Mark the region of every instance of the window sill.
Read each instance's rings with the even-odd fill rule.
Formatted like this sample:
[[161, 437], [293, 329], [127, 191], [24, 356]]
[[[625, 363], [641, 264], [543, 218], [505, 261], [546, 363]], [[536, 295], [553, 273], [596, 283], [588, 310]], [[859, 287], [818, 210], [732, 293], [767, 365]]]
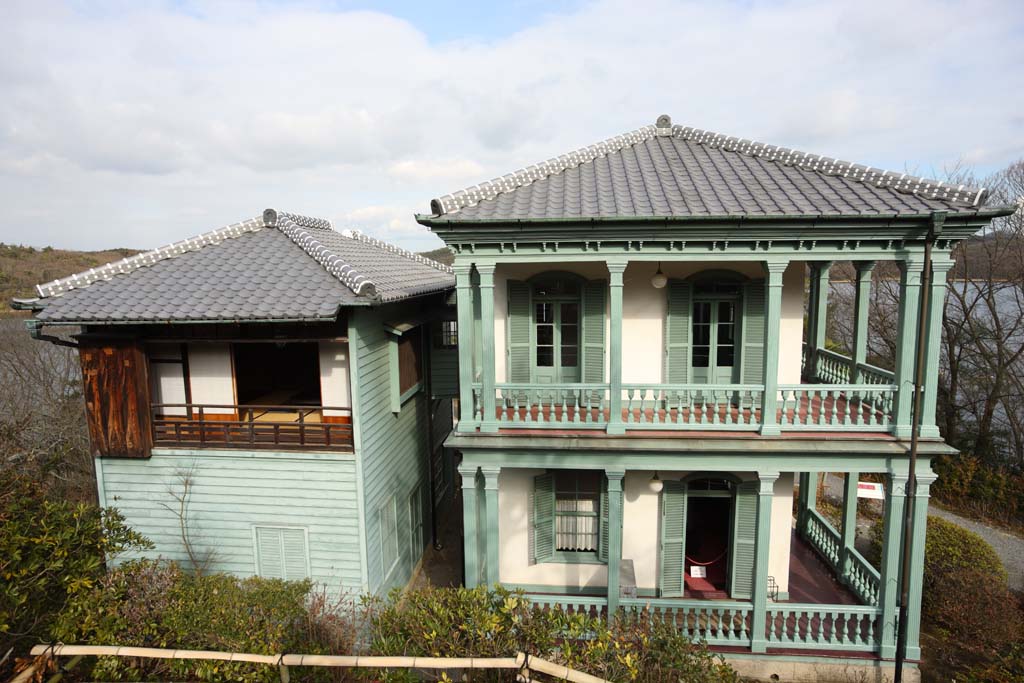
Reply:
[[583, 564], [604, 565], [608, 563], [599, 559], [596, 552], [584, 552], [556, 551], [552, 558], [541, 563], [542, 564]]

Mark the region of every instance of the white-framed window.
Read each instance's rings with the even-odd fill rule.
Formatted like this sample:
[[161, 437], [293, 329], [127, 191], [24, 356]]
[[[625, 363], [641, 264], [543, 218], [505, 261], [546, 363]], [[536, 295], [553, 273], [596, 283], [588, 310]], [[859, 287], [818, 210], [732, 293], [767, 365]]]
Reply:
[[410, 494], [408, 502], [410, 537], [410, 556], [414, 564], [422, 552], [423, 548], [423, 502], [421, 492], [421, 487], [417, 485], [413, 489]]
[[308, 530], [304, 527], [269, 526], [258, 525], [253, 527], [253, 536], [256, 574], [263, 577], [290, 580], [300, 580], [311, 577], [308, 537]]
[[379, 531], [381, 538], [381, 547], [382, 565], [385, 577], [389, 574], [397, 563], [399, 555], [399, 547], [397, 521], [397, 502], [395, 496], [391, 495], [378, 510]]

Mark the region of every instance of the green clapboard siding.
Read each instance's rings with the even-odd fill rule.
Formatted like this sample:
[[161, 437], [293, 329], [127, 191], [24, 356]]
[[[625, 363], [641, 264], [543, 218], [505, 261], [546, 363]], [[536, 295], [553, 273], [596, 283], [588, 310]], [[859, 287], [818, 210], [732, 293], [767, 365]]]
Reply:
[[458, 396], [459, 388], [458, 359], [458, 348], [445, 348], [440, 345], [441, 321], [434, 321], [431, 325], [430, 336], [430, 358], [431, 372], [430, 381], [431, 393], [434, 398], [454, 398]]
[[[365, 515], [368, 591], [383, 593], [407, 583], [422, 554], [423, 541], [416, 550], [411, 542], [411, 520], [406, 502], [415, 488], [428, 491], [427, 402], [423, 392], [417, 393], [405, 402], [397, 413], [393, 412], [389, 390], [390, 356], [384, 322], [416, 317], [423, 309], [423, 302], [406, 302], [352, 312], [349, 335], [357, 368], [357, 382], [353, 389], [357, 407], [357, 424], [356, 452], [361, 461]], [[391, 500], [396, 501], [398, 533], [398, 561], [387, 568], [384, 564], [379, 509]], [[430, 513], [424, 509], [421, 519]]]
[[670, 383], [687, 383], [689, 379], [690, 352], [689, 352], [691, 328], [690, 323], [692, 291], [692, 283], [675, 280], [670, 280], [667, 286], [667, 313], [665, 325], [666, 365], [666, 381]]
[[554, 519], [555, 511], [555, 486], [554, 475], [549, 473], [534, 477], [533, 508], [533, 562], [538, 563], [551, 561], [554, 557], [555, 547]]
[[686, 485], [678, 481], [665, 481], [661, 501], [662, 506], [661, 535], [661, 593], [663, 597], [681, 597], [684, 592], [684, 582], [683, 578], [685, 558], [686, 505], [687, 501]]
[[525, 282], [509, 280], [507, 284], [508, 294], [508, 337], [507, 341], [508, 355], [508, 382], [531, 382], [531, 302], [529, 285]]
[[173, 559], [188, 565], [173, 493], [182, 491], [181, 476], [189, 472], [193, 483], [187, 512], [188, 526], [193, 548], [200, 554], [212, 553], [208, 569], [245, 577], [257, 574], [257, 527], [297, 529], [299, 533], [278, 535], [278, 545], [261, 556], [265, 567], [276, 567], [268, 576], [283, 572], [290, 577], [309, 572], [309, 577], [331, 589], [361, 590], [361, 572], [355, 464], [354, 456], [259, 452], [201, 451], [156, 449], [150, 459], [96, 459], [104, 504], [117, 508], [125, 515], [128, 525], [155, 542], [155, 550], [118, 557], [115, 561], [137, 557]]
[[731, 599], [750, 599], [752, 594], [756, 548], [758, 499], [757, 492], [758, 482], [745, 482], [737, 485], [735, 501], [735, 513], [731, 563], [732, 569], [730, 595]]
[[742, 367], [742, 382], [747, 383], [759, 384], [763, 382], [765, 330], [765, 284], [763, 280], [755, 280], [745, 284], [743, 288], [743, 308], [741, 337], [742, 351], [741, 363]]
[[604, 382], [605, 370], [604, 356], [605, 348], [605, 319], [607, 282], [603, 280], [593, 280], [586, 283], [584, 289], [582, 316], [583, 321], [582, 340], [582, 382], [599, 383]]

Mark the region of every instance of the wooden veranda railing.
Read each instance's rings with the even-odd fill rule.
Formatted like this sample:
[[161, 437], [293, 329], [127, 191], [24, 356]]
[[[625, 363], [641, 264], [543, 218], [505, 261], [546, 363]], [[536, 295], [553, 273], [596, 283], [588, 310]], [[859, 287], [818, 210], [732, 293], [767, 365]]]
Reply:
[[178, 404], [151, 404], [154, 446], [201, 448], [250, 448], [267, 449], [278, 448], [323, 449], [349, 451], [353, 449], [351, 409], [339, 407], [299, 405], [199, 404], [182, 403]]
[[290, 669], [300, 667], [322, 667], [356, 669], [395, 669], [449, 671], [498, 669], [515, 670], [518, 682], [529, 683], [536, 680], [535, 674], [542, 674], [556, 680], [568, 681], [572, 683], [611, 683], [604, 679], [521, 652], [512, 657], [500, 658], [452, 658], [396, 656], [351, 656], [296, 654], [281, 654], [265, 655], [250, 653], [181, 650], [143, 647], [73, 645], [36, 645], [30, 653], [38, 659], [15, 677], [10, 683], [26, 683], [41, 676], [51, 661], [62, 656], [76, 657], [75, 663], [85, 656], [247, 662], [277, 669], [282, 683], [289, 683]]

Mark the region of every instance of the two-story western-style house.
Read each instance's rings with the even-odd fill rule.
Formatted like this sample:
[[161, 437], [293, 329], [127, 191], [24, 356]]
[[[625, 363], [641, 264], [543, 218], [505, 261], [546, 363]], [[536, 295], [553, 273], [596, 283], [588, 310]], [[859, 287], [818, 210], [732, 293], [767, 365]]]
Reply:
[[332, 591], [379, 592], [406, 585], [430, 538], [433, 515], [453, 487], [454, 466], [446, 466], [439, 447], [452, 428], [452, 399], [457, 389], [454, 278], [449, 267], [358, 233], [334, 231], [328, 221], [268, 210], [262, 216], [38, 287], [39, 298], [15, 303], [36, 311], [29, 327], [39, 339], [57, 340], [52, 330], [75, 325], [100, 503], [120, 509], [129, 525], [155, 542], [148, 555], [203, 565], [208, 570], [291, 579], [310, 577]]
[[[654, 124], [432, 201], [429, 214], [416, 216], [454, 251], [457, 288], [460, 417], [447, 445], [461, 452], [466, 582], [523, 587], [539, 601], [589, 611], [648, 608], [698, 638], [739, 653], [779, 652], [892, 658], [895, 651], [901, 531], [905, 502], [914, 501], [907, 657], [918, 659], [924, 539], [932, 456], [953, 451], [941, 439], [935, 423], [936, 381], [925, 381], [915, 497], [906, 492], [917, 344], [924, 344], [929, 379], [937, 373], [944, 287], [952, 247], [1011, 209], [987, 206], [982, 192], [680, 126], [664, 115]], [[867, 364], [868, 305], [873, 267], [884, 260], [900, 267], [899, 345], [894, 369]], [[830, 265], [844, 260], [856, 265], [856, 320], [853, 358], [825, 348]], [[869, 472], [885, 480], [885, 539], [879, 572], [854, 547], [858, 479]], [[820, 472], [846, 473], [843, 523], [837, 528], [816, 510], [814, 485]], [[925, 267], [933, 270], [925, 339], [916, 338]], [[926, 240], [933, 244], [931, 265], [924, 262]]]

